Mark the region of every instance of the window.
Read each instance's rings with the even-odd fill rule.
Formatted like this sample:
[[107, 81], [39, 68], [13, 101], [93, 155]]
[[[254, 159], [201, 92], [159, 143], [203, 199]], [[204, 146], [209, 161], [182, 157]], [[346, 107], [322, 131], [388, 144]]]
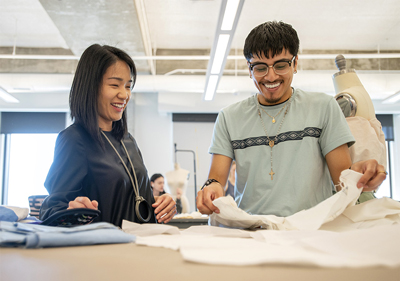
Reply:
[[44, 182], [53, 160], [55, 142], [58, 134], [11, 134], [10, 139], [10, 150], [8, 184], [8, 196], [7, 205], [29, 208], [28, 196], [32, 195], [47, 195], [48, 193], [44, 186]]
[[394, 195], [394, 186], [393, 182], [398, 179], [394, 178], [396, 177], [395, 159], [394, 153], [395, 149], [395, 143], [394, 134], [395, 136], [393, 121], [393, 115], [387, 114], [389, 115], [376, 115], [377, 119], [381, 122], [382, 127], [382, 131], [384, 132], [386, 142], [387, 164], [386, 166], [388, 174], [385, 181], [381, 185], [377, 191], [375, 195], [378, 198], [385, 197], [389, 197], [398, 201], [400, 198], [396, 198]]
[[1, 164], [1, 204], [20, 207], [29, 207], [28, 197], [31, 195], [47, 195], [47, 191], [44, 187], [44, 182], [52, 162], [56, 138], [59, 132], [65, 128], [66, 122], [66, 114], [58, 112], [1, 112], [0, 156]]

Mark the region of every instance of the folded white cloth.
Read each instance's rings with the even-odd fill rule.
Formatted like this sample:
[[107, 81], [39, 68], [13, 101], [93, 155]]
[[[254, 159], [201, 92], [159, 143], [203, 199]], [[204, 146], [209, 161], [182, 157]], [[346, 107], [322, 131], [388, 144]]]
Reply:
[[[329, 267], [358, 267], [381, 266], [393, 267], [400, 266], [400, 244], [398, 237], [400, 230], [400, 224], [377, 226], [366, 229], [359, 229], [343, 232], [337, 232], [318, 230], [297, 230], [293, 231], [263, 230], [251, 231], [210, 226], [194, 226], [182, 231], [178, 234], [159, 234], [143, 237], [138, 236], [136, 242], [139, 245], [168, 248], [174, 250], [179, 250], [185, 260], [189, 261], [209, 264], [232, 265], [284, 264]], [[154, 229], [158, 228], [162, 232], [160, 225], [155, 225]]]
[[139, 236], [148, 236], [162, 234], [179, 234], [179, 230], [178, 227], [165, 224], [158, 224], [154, 223], [140, 224], [132, 222], [125, 220], [123, 220], [122, 224], [122, 228], [124, 232], [131, 234], [133, 234]]
[[199, 263], [242, 266], [247, 265], [274, 264], [284, 264], [329, 267], [364, 267], [377, 266], [396, 267], [400, 266], [400, 244], [399, 239], [400, 225], [390, 225], [350, 231], [341, 233], [318, 230], [281, 231], [273, 230], [257, 230], [253, 235], [263, 236], [264, 240], [224, 237], [206, 237], [202, 240], [192, 239], [192, 244], [186, 243], [180, 247], [180, 252], [185, 260]]

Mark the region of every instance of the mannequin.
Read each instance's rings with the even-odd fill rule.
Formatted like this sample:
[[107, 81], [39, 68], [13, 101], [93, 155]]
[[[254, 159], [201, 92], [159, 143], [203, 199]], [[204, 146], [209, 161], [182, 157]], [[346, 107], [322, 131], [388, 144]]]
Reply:
[[350, 155], [353, 163], [359, 161], [369, 159], [374, 159], [386, 168], [387, 163], [386, 156], [386, 150], [385, 137], [380, 122], [376, 119], [374, 107], [371, 99], [368, 93], [363, 86], [354, 69], [346, 69], [346, 60], [343, 55], [337, 55], [335, 62], [340, 72], [333, 74], [333, 81], [336, 93], [335, 97], [339, 104], [346, 118], [347, 122], [356, 141], [354, 145], [350, 147]]
[[180, 167], [178, 163], [175, 163], [174, 168], [174, 170], [165, 173], [166, 178], [168, 187], [169, 187], [170, 193], [174, 200], [176, 200], [178, 195], [180, 198], [182, 205], [182, 213], [188, 213], [189, 211], [189, 202], [187, 197], [186, 194], [187, 187], [190, 174], [189, 171], [181, 168]]
[[[336, 93], [335, 98], [340, 106], [352, 133], [356, 141], [354, 145], [349, 148], [351, 158], [353, 163], [359, 161], [370, 159], [375, 159], [380, 164], [384, 166], [386, 171], [387, 162], [386, 157], [386, 150], [385, 137], [382, 128], [381, 123], [376, 119], [374, 107], [371, 99], [368, 93], [363, 86], [354, 69], [346, 69], [346, 60], [343, 55], [338, 55], [335, 60], [337, 66], [340, 71], [333, 75], [333, 81]], [[375, 198], [372, 192], [363, 192], [359, 199], [359, 203]]]

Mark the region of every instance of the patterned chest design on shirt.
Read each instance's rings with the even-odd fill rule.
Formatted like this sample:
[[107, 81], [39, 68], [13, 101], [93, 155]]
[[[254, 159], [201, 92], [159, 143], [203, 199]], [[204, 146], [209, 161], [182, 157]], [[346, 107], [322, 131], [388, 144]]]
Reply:
[[[276, 139], [274, 146], [282, 142], [288, 141], [301, 140], [305, 137], [310, 137], [319, 138], [323, 129], [312, 127], [308, 127], [303, 130], [299, 131], [290, 131], [279, 134]], [[256, 146], [269, 145], [269, 139], [265, 136], [261, 136], [259, 137], [254, 137], [248, 138], [241, 140], [235, 140], [231, 141], [232, 146], [234, 150], [239, 149], [244, 149], [249, 147]], [[270, 136], [270, 140], [271, 139], [275, 140], [275, 136]]]

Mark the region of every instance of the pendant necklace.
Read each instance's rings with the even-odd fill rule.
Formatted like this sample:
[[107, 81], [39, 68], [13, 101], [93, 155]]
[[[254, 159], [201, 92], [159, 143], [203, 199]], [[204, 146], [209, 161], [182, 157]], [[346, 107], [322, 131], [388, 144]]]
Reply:
[[[278, 136], [284, 121], [292, 100], [293, 94], [291, 96], [288, 101], [278, 114], [275, 117], [281, 112], [283, 108], [287, 105], [287, 107], [284, 113], [284, 115], [274, 139], [270, 139], [267, 132], [265, 125], [262, 118], [260, 109], [261, 108], [256, 93], [256, 101], [258, 112], [259, 117], [268, 140], [268, 145], [269, 145], [271, 149], [270, 151], [271, 171], [269, 174], [271, 176], [271, 180], [273, 180], [273, 175], [275, 174], [273, 170], [273, 156], [272, 151], [274, 146], [277, 141]], [[275, 123], [274, 120], [273, 118], [273, 123]], [[267, 115], [271, 117], [268, 113]], [[263, 111], [266, 113], [264, 110]]]
[[275, 117], [276, 117], [282, 112], [285, 107], [286, 107], [287, 103], [286, 103], [278, 113], [274, 116], [272, 116], [265, 111], [262, 107], [260, 107], [262, 111], [270, 117], [272, 118], [272, 123], [276, 123]]
[[[131, 183], [133, 187], [135, 198], [135, 212], [138, 219], [142, 222], [149, 222], [151, 217], [152, 211], [152, 210], [149, 204], [139, 193], [138, 183], [136, 173], [132, 162], [124, 143], [122, 140], [120, 141], [125, 152], [132, 169], [135, 182], [134, 181], [132, 176], [128, 168], [120, 155], [117, 150], [109, 139], [103, 131], [101, 131], [102, 135], [104, 136], [115, 152], [119, 158], [127, 173], [130, 179]], [[142, 216], [142, 213], [144, 213], [144, 216]]]

